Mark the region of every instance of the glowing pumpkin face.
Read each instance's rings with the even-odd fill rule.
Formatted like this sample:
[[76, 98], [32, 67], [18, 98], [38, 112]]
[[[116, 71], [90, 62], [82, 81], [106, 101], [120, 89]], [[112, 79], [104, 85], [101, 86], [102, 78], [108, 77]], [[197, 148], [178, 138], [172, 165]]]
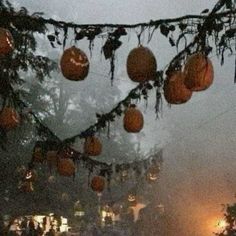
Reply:
[[61, 66], [61, 70], [64, 77], [69, 80], [76, 81], [84, 80], [87, 77], [89, 69], [89, 62], [87, 57], [85, 53], [81, 50], [73, 46], [73, 47], [66, 49], [63, 54], [61, 58], [60, 64]]

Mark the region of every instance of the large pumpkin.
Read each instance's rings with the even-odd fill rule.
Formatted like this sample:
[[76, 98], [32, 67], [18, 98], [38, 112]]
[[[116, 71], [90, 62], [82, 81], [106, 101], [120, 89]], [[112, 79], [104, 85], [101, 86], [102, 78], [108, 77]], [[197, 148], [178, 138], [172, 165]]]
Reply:
[[75, 167], [74, 163], [71, 159], [67, 158], [65, 159], [59, 159], [58, 162], [57, 167], [58, 173], [62, 176], [70, 176], [74, 175], [75, 171]]
[[99, 176], [94, 176], [91, 181], [91, 186], [92, 190], [99, 193], [103, 191], [105, 187], [105, 179], [103, 177]]
[[97, 156], [101, 154], [102, 150], [102, 145], [100, 141], [97, 137], [93, 136], [91, 137], [87, 137], [84, 144], [84, 153], [90, 156]]
[[143, 127], [144, 123], [143, 115], [142, 115], [141, 111], [138, 110], [135, 105], [131, 105], [125, 112], [125, 114], [123, 119], [123, 123], [124, 129], [128, 132], [136, 133], [140, 131]]
[[18, 113], [14, 108], [10, 107], [4, 107], [1, 112], [0, 115], [0, 126], [4, 129], [8, 131], [9, 130], [16, 128], [20, 122], [20, 117]]
[[69, 80], [76, 81], [84, 80], [88, 74], [89, 68], [89, 62], [87, 57], [85, 53], [81, 50], [79, 49], [74, 46], [65, 50], [61, 58], [60, 65], [61, 65], [61, 69], [63, 76]]
[[14, 47], [14, 43], [12, 35], [8, 30], [4, 28], [0, 28], [0, 55], [5, 55], [13, 51]]
[[186, 102], [190, 99], [192, 95], [192, 91], [187, 88], [184, 82], [185, 80], [184, 73], [180, 71], [175, 71], [165, 80], [164, 87], [164, 94], [166, 101], [170, 104], [181, 104]]
[[187, 61], [184, 69], [185, 77], [185, 84], [187, 88], [193, 91], [201, 91], [206, 89], [209, 88], [213, 81], [214, 73], [213, 66], [211, 60], [203, 54], [201, 53], [196, 53], [189, 57]]
[[155, 79], [157, 67], [157, 63], [154, 55], [150, 49], [146, 47], [140, 46], [136, 48], [130, 51], [130, 52], [127, 59], [127, 72], [130, 79], [135, 82], [144, 82], [146, 81]]

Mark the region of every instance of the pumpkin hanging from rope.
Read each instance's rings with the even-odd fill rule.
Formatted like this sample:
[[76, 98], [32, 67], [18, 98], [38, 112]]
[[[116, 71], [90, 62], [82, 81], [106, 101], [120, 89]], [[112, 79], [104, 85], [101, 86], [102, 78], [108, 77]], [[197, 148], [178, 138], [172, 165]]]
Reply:
[[214, 75], [214, 71], [213, 66], [211, 61], [208, 57], [201, 53], [195, 53], [188, 58], [184, 68], [185, 78], [185, 83], [186, 87], [192, 91], [202, 91], [208, 88], [209, 88], [213, 81]]
[[89, 137], [87, 137], [84, 144], [84, 152], [86, 155], [93, 156], [97, 156], [101, 154], [102, 150], [102, 145], [100, 141], [97, 137], [93, 136]]
[[100, 193], [104, 190], [105, 186], [105, 179], [103, 177], [99, 176], [94, 176], [91, 181], [91, 187], [93, 191]]
[[84, 80], [87, 76], [89, 71], [89, 63], [88, 59], [86, 55], [81, 49], [77, 48], [74, 46], [72, 46], [64, 51], [60, 62], [61, 70], [64, 77], [69, 80], [76, 81]]
[[156, 76], [157, 64], [155, 57], [151, 50], [146, 47], [140, 46], [136, 48], [130, 51], [130, 52], [127, 59], [127, 65], [126, 63], [127, 68], [127, 72], [129, 77], [132, 81], [141, 83], [150, 80], [154, 80]]
[[8, 30], [4, 28], [0, 28], [0, 55], [6, 55], [12, 52], [14, 48], [14, 42], [13, 37], [9, 30]]
[[0, 115], [0, 124], [1, 128], [2, 128], [7, 131], [11, 130], [17, 127], [20, 122], [20, 117], [18, 113], [14, 108], [10, 107], [4, 107], [1, 112]]
[[124, 118], [123, 119], [123, 123], [124, 129], [128, 132], [134, 133], [141, 132], [139, 131], [143, 128], [144, 122], [143, 116], [140, 110], [137, 109], [135, 105], [130, 105], [130, 106], [125, 112]]
[[58, 160], [57, 167], [58, 173], [62, 176], [73, 176], [75, 173], [75, 165], [73, 161], [71, 159], [67, 158], [62, 158]]
[[169, 104], [181, 104], [186, 102], [190, 99], [192, 95], [192, 91], [187, 88], [184, 82], [185, 80], [184, 73], [180, 71], [174, 71], [169, 75], [165, 81], [163, 89], [164, 91], [164, 96], [166, 100]]

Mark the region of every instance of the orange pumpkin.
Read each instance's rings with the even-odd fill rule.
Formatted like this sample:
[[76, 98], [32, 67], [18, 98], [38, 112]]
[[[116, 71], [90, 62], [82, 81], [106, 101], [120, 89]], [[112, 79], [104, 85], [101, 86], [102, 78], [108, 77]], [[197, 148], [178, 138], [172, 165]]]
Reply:
[[60, 64], [62, 73], [65, 78], [69, 80], [76, 81], [84, 80], [87, 76], [89, 71], [89, 62], [87, 57], [85, 53], [81, 50], [79, 49], [74, 46], [65, 50], [61, 58]]
[[4, 28], [0, 28], [0, 55], [5, 55], [13, 51], [14, 47], [14, 43], [12, 35], [9, 30], [8, 30]]
[[72, 176], [75, 172], [75, 167], [74, 162], [70, 159], [66, 158], [68, 159], [60, 159], [59, 158], [57, 167], [58, 173], [62, 176]]
[[170, 104], [181, 104], [186, 102], [190, 99], [192, 95], [192, 91], [187, 88], [184, 82], [185, 80], [184, 73], [180, 71], [175, 71], [165, 80], [164, 87], [164, 94], [166, 101]]
[[18, 113], [14, 108], [10, 107], [4, 107], [0, 114], [0, 126], [4, 129], [8, 131], [9, 130], [16, 128], [20, 122], [20, 117]]
[[123, 119], [123, 123], [124, 129], [128, 132], [136, 133], [141, 131], [140, 130], [143, 128], [144, 122], [143, 116], [141, 112], [141, 111], [138, 110], [135, 105], [131, 105], [125, 112], [124, 118]]
[[105, 179], [103, 177], [99, 176], [94, 176], [92, 180], [91, 181], [91, 186], [92, 190], [99, 193], [103, 191], [105, 187]]
[[97, 137], [93, 136], [89, 137], [87, 137], [84, 144], [84, 153], [90, 156], [97, 156], [101, 154], [102, 150], [102, 145], [100, 141]]
[[129, 77], [132, 81], [141, 83], [146, 81], [155, 79], [156, 76], [157, 64], [155, 57], [151, 50], [146, 47], [140, 46], [136, 48], [130, 51], [130, 52], [127, 59], [127, 72]]
[[209, 88], [213, 81], [214, 73], [213, 66], [211, 60], [203, 54], [201, 53], [195, 53], [189, 57], [185, 65], [184, 71], [185, 75], [185, 83], [186, 87], [192, 91], [201, 91], [206, 89]]

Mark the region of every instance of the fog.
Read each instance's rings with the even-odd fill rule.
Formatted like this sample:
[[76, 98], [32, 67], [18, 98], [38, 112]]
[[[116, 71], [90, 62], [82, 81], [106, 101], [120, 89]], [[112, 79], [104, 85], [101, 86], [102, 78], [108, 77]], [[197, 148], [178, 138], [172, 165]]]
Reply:
[[[235, 174], [236, 164], [235, 156], [236, 148], [236, 105], [235, 86], [233, 82], [234, 74], [234, 57], [226, 58], [224, 66], [220, 66], [220, 62], [214, 54], [210, 56], [214, 63], [215, 73], [215, 80], [212, 86], [206, 91], [194, 94], [191, 100], [187, 104], [169, 107], [164, 101], [162, 116], [157, 120], [153, 110], [154, 98], [150, 98], [148, 108], [145, 110], [145, 104], [141, 102], [141, 108], [145, 115], [145, 125], [142, 138], [140, 134], [142, 152], [146, 152], [153, 147], [163, 148], [163, 157], [164, 161], [160, 179], [157, 187], [156, 198], [164, 204], [166, 213], [169, 217], [168, 225], [169, 229], [167, 236], [181, 235], [186, 236], [192, 235], [197, 236], [205, 236], [212, 235], [218, 220], [223, 216], [221, 204], [233, 203], [236, 190], [235, 182], [236, 178]], [[49, 1], [43, 0], [34, 1], [24, 0], [13, 1], [17, 7], [24, 6], [32, 12], [44, 12], [46, 17], [76, 22], [81, 24], [90, 23], [128, 23], [147, 22], [152, 19], [168, 18], [180, 16], [187, 14], [197, 14], [206, 8], [212, 8], [217, 1], [193, 0], [180, 0], [176, 1], [170, 0], [163, 1], [157, 0], [148, 0], [144, 1], [134, 0], [125, 1], [105, 0], [90, 1], [66, 0], [53, 0]], [[131, 33], [131, 39], [123, 39], [123, 47], [117, 51], [115, 84], [120, 88], [123, 96], [135, 85], [126, 77], [125, 62], [129, 50], [137, 45], [137, 39], [135, 33]], [[149, 46], [156, 55], [159, 69], [165, 66], [175, 53], [175, 49], [171, 49], [164, 37], [159, 34], [153, 38]], [[98, 67], [104, 78], [100, 75], [98, 80], [107, 79], [107, 92], [112, 95], [112, 90], [109, 79], [105, 77], [109, 74], [108, 62], [95, 53], [100, 51], [101, 41], [97, 39], [91, 61], [97, 66], [92, 66], [91, 71], [95, 73]], [[94, 82], [90, 79], [77, 87], [79, 92], [87, 88]], [[85, 41], [80, 44], [88, 54], [88, 43]], [[62, 53], [61, 49], [56, 49], [57, 53]], [[46, 54], [41, 45], [41, 51]], [[101, 111], [109, 110], [112, 106]]]

